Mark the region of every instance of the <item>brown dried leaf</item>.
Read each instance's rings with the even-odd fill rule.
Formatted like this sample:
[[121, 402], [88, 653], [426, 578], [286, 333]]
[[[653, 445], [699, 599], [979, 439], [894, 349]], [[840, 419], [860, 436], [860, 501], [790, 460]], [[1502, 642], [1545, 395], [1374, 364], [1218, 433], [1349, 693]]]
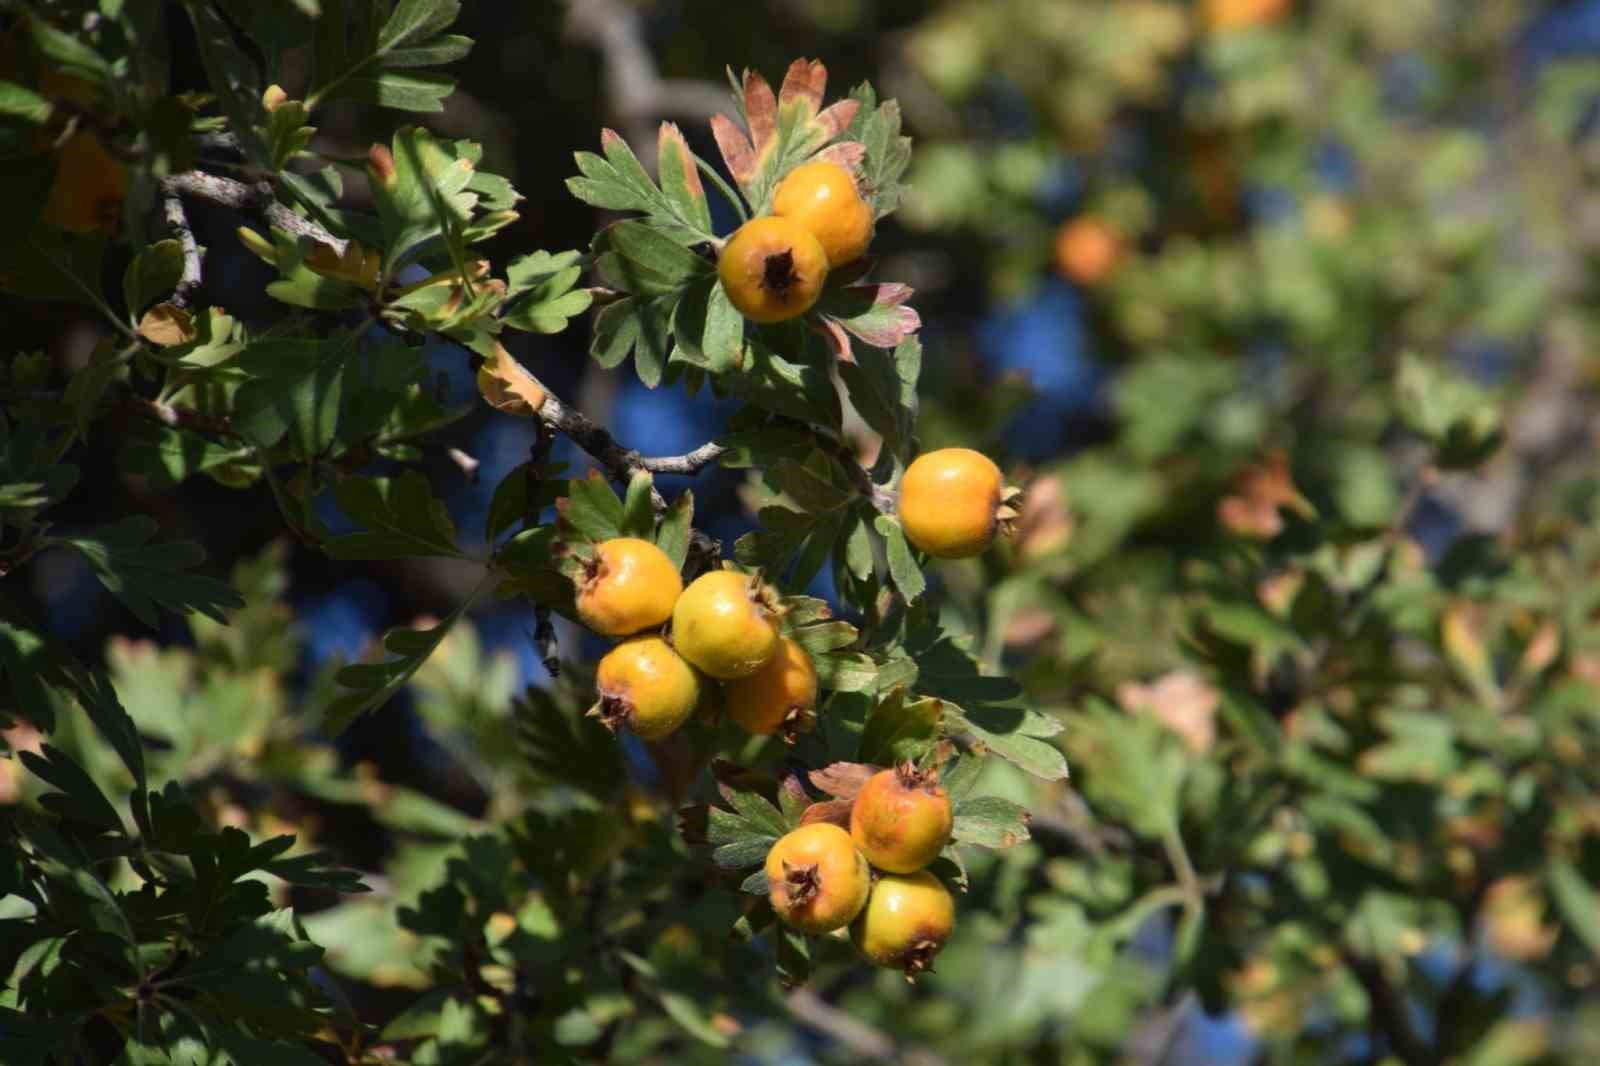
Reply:
[[821, 822], [828, 822], [848, 830], [853, 799], [835, 799], [814, 803], [804, 810], [801, 817], [801, 826]]
[[1220, 704], [1220, 693], [1198, 675], [1190, 671], [1178, 669], [1148, 684], [1129, 682], [1120, 685], [1117, 691], [1118, 703], [1129, 713], [1148, 713], [1180, 736], [1191, 750], [1198, 754], [1206, 754], [1215, 743], [1215, 717]]
[[1307, 518], [1314, 516], [1314, 509], [1294, 485], [1287, 455], [1282, 450], [1274, 450], [1265, 456], [1261, 463], [1245, 467], [1235, 479], [1235, 491], [1218, 503], [1218, 518], [1229, 530], [1239, 535], [1270, 539], [1282, 531], [1284, 523], [1279, 511], [1286, 507]]
[[151, 308], [141, 317], [137, 331], [139, 336], [152, 344], [163, 347], [185, 344], [195, 340], [197, 333], [192, 317], [187, 311], [170, 303], [161, 303]]
[[810, 772], [809, 779], [814, 786], [825, 793], [841, 800], [852, 801], [868, 779], [881, 769], [869, 764], [837, 762]]
[[490, 406], [505, 413], [527, 417], [535, 417], [547, 398], [544, 387], [497, 341], [494, 357], [485, 361], [478, 371], [477, 380], [480, 392]]

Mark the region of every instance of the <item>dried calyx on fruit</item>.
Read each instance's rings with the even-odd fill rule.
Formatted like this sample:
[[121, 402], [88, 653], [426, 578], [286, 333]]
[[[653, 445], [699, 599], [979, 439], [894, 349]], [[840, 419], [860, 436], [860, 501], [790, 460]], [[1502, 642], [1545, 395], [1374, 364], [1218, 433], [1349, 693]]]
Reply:
[[600, 660], [596, 677], [599, 700], [587, 713], [598, 718], [613, 731], [625, 726], [642, 739], [657, 740], [673, 733], [694, 713], [701, 696], [701, 682], [694, 670], [659, 636], [649, 635], [632, 638], [621, 643]]
[[792, 743], [798, 734], [810, 731], [815, 726], [818, 689], [817, 671], [809, 655], [799, 644], [787, 637], [781, 637], [777, 650], [768, 663], [749, 676], [727, 681], [723, 684], [726, 708], [730, 717], [747, 732], [760, 735], [781, 733], [786, 741]]
[[997, 533], [1008, 536], [1013, 532], [1022, 490], [1006, 486], [1000, 469], [983, 454], [966, 448], [948, 448], [922, 454], [907, 467], [899, 488], [898, 515], [907, 539], [918, 548], [937, 558], [966, 558], [987, 550]]
[[746, 677], [762, 669], [778, 651], [779, 635], [776, 620], [782, 610], [776, 593], [757, 576], [726, 569], [701, 575], [679, 596], [672, 612], [672, 641], [680, 654], [707, 675], [722, 680]]
[[845, 831], [830, 823], [815, 823], [797, 828], [783, 836], [771, 847], [765, 862], [771, 906], [780, 919], [794, 929], [811, 934], [826, 933], [846, 926], [864, 909], [872, 884], [870, 868]]
[[893, 873], [910, 873], [921, 869], [936, 859], [949, 841], [953, 825], [952, 804], [935, 770], [920, 771], [909, 761], [893, 769], [881, 771], [868, 779], [857, 795], [851, 809], [850, 828], [852, 838], [874, 867]]
[[875, 965], [903, 970], [909, 980], [921, 973], [931, 970], [933, 959], [949, 939], [954, 927], [954, 904], [950, 893], [938, 879], [925, 870], [907, 875], [883, 874], [874, 883], [870, 897], [851, 928], [852, 940], [862, 955]]
[[746, 222], [727, 242], [718, 259], [719, 276], [729, 299], [745, 318], [758, 323], [780, 323], [803, 314], [817, 302], [828, 272], [828, 259], [823, 247], [812, 233], [793, 220], [770, 216]]
[[586, 561], [577, 583], [576, 607], [580, 622], [601, 635], [621, 637], [662, 625], [671, 617], [673, 607], [683, 590], [681, 575], [669, 557], [653, 543], [638, 538], [613, 538], [597, 545], [592, 558]]

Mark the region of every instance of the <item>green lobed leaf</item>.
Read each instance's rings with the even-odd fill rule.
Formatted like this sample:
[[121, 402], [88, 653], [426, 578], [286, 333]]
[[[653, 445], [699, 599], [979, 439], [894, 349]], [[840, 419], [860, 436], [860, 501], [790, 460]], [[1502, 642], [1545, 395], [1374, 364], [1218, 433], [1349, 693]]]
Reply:
[[656, 544], [681, 571], [686, 562], [691, 539], [694, 502], [692, 491], [685, 490], [670, 506], [662, 518], [656, 536]]
[[147, 625], [156, 626], [160, 609], [181, 613], [197, 611], [220, 623], [226, 623], [225, 610], [244, 606], [241, 597], [225, 583], [188, 571], [206, 558], [199, 544], [186, 540], [152, 543], [160, 524], [146, 515], [132, 515], [80, 535], [60, 537], [60, 542], [73, 547], [83, 554], [103, 585], [127, 605]]
[[989, 848], [1006, 848], [1030, 840], [1027, 810], [1020, 805], [1004, 798], [993, 796], [977, 796], [955, 805], [952, 838], [956, 842]]
[[367, 526], [368, 530], [331, 539], [323, 547], [333, 558], [366, 560], [432, 556], [461, 557], [456, 541], [456, 531], [445, 503], [434, 496], [425, 475], [410, 470], [396, 479], [348, 477], [335, 488], [335, 499], [346, 514]]

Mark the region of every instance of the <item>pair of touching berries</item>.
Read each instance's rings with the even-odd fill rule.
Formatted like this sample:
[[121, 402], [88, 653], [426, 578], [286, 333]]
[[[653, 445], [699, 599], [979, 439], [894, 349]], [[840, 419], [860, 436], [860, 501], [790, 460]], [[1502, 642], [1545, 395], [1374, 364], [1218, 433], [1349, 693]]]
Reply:
[[870, 776], [852, 802], [848, 831], [828, 821], [803, 825], [780, 838], [770, 850], [765, 862], [771, 905], [781, 920], [801, 933], [823, 934], [849, 927], [851, 938], [861, 953], [875, 965], [903, 970], [910, 977], [927, 969], [954, 929], [954, 905], [949, 891], [925, 867], [939, 855], [950, 839], [953, 821], [951, 802], [935, 771], [920, 771], [908, 763]]
[[729, 299], [745, 318], [758, 323], [778, 323], [806, 313], [818, 300], [829, 271], [855, 261], [865, 253], [873, 234], [873, 215], [849, 171], [836, 163], [816, 161], [798, 167], [781, 181], [773, 194], [772, 213], [745, 223], [728, 239], [719, 256], [719, 275]]
[[[611, 729], [625, 725], [641, 739], [658, 741], [688, 721], [705, 694], [703, 676], [721, 682], [722, 699], [729, 716], [750, 733], [791, 735], [809, 728], [814, 721], [818, 687], [816, 670], [804, 649], [778, 631], [776, 596], [759, 578], [727, 569], [704, 574], [685, 588], [677, 568], [661, 549], [644, 539], [618, 538], [599, 543], [578, 584], [576, 603], [579, 619], [598, 634], [626, 638], [601, 659], [596, 673], [600, 699], [594, 710]], [[657, 631], [671, 620], [671, 643]]]

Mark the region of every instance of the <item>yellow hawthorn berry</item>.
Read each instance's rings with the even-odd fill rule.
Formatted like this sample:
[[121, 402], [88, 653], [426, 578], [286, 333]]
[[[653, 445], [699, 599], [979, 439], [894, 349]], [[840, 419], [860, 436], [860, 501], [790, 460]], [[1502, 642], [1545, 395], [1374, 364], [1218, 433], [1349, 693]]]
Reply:
[[938, 856], [950, 839], [954, 815], [947, 792], [939, 785], [937, 771], [920, 771], [909, 761], [896, 768], [882, 771], [869, 778], [855, 798], [850, 814], [850, 832], [853, 840], [875, 868], [893, 873], [912, 873], [925, 867]]
[[847, 833], [832, 823], [820, 822], [802, 826], [784, 835], [771, 847], [765, 862], [771, 905], [779, 918], [794, 929], [810, 934], [826, 933], [847, 926], [863, 909], [871, 888], [871, 870]]
[[43, 214], [46, 222], [74, 233], [85, 233], [115, 229], [128, 188], [127, 172], [122, 163], [109, 154], [94, 132], [80, 129], [69, 138], [59, 152], [56, 171]]
[[731, 570], [719, 570], [700, 576], [679, 596], [672, 612], [672, 639], [680, 654], [707, 675], [724, 681], [755, 674], [772, 659], [778, 649], [779, 633], [774, 619], [775, 611], [771, 593], [758, 578]]
[[1204, 23], [1212, 30], [1229, 30], [1269, 24], [1279, 21], [1288, 15], [1292, 7], [1292, 0], [1205, 0], [1202, 11]]
[[1017, 514], [1010, 505], [1017, 492], [1005, 487], [1000, 469], [982, 453], [962, 448], [949, 448], [923, 454], [911, 463], [902, 479], [899, 491], [898, 514], [908, 540], [918, 548], [937, 558], [963, 558], [979, 554], [989, 547], [997, 530], [1008, 531]]
[[596, 546], [593, 558], [586, 563], [577, 584], [576, 606], [579, 619], [590, 629], [605, 636], [620, 637], [663, 625], [672, 615], [673, 607], [683, 589], [681, 575], [669, 557], [653, 543], [642, 539], [623, 537], [605, 541]]
[[735, 722], [751, 734], [768, 735], [782, 731], [786, 740], [792, 741], [796, 734], [809, 731], [815, 723], [819, 678], [810, 656], [799, 644], [787, 637], [781, 637], [776, 652], [768, 663], [749, 676], [724, 682], [723, 689], [726, 711]]
[[865, 253], [874, 233], [872, 211], [860, 193], [849, 171], [837, 163], [819, 161], [804, 164], [787, 175], [779, 184], [774, 194], [773, 215], [797, 222], [815, 236], [820, 243], [832, 269], [853, 262]]
[[851, 927], [852, 940], [862, 955], [875, 965], [903, 970], [909, 979], [931, 968], [932, 960], [948, 939], [954, 927], [954, 905], [950, 893], [938, 879], [925, 870], [910, 874], [883, 874], [876, 881], [866, 905]]
[[807, 229], [792, 220], [770, 216], [748, 221], [728, 240], [719, 257], [719, 275], [731, 302], [746, 318], [759, 323], [784, 322], [807, 312], [817, 301], [828, 271], [828, 259], [822, 245]]
[[1055, 243], [1055, 262], [1060, 273], [1070, 280], [1084, 286], [1093, 286], [1105, 281], [1121, 262], [1125, 251], [1125, 246], [1121, 235], [1104, 221], [1089, 217], [1082, 217], [1066, 221], [1058, 231]]
[[642, 739], [659, 740], [677, 730], [695, 711], [701, 692], [701, 682], [694, 670], [660, 636], [648, 635], [629, 639], [616, 646], [600, 660], [596, 678], [599, 699], [589, 713], [598, 717], [613, 731], [625, 726]]

